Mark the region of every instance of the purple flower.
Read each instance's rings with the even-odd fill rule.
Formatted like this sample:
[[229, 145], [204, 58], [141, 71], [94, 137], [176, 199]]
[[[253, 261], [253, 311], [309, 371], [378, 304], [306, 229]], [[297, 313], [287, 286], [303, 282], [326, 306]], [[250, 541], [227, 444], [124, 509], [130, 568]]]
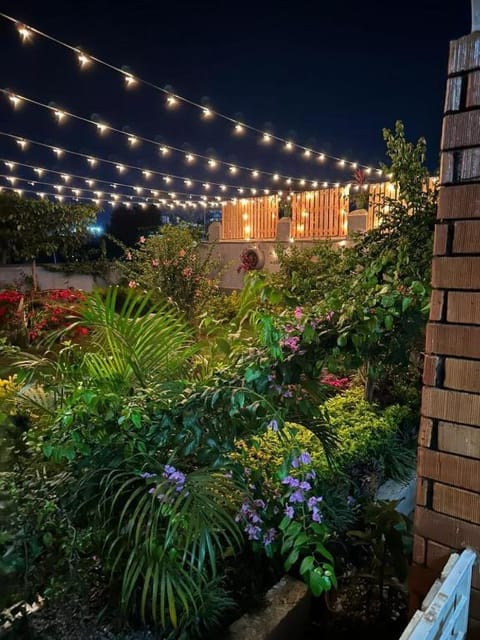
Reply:
[[303, 315], [303, 312], [301, 307], [297, 306], [294, 311], [294, 316], [296, 319], [300, 319]]
[[301, 482], [297, 479], [290, 476], [286, 476], [282, 481], [282, 485], [283, 484], [287, 485], [293, 488], [295, 488], [299, 487], [300, 483]]
[[291, 506], [286, 506], [284, 512], [287, 518], [292, 519], [293, 519], [294, 515], [294, 508]]
[[264, 534], [263, 539], [263, 544], [266, 546], [270, 545], [274, 540], [276, 536], [276, 530], [273, 528], [271, 528]]
[[305, 476], [306, 479], [309, 480], [315, 479], [316, 475], [315, 471], [313, 470], [311, 470], [307, 472]]
[[172, 473], [176, 472], [176, 468], [170, 465], [164, 465], [164, 476], [167, 477]]
[[304, 496], [303, 491], [299, 490], [296, 490], [291, 494], [289, 498], [289, 502], [294, 503], [300, 503], [304, 502]]
[[354, 497], [349, 495], [347, 498], [347, 504], [350, 506], [352, 506], [356, 504], [356, 501]]
[[299, 347], [300, 338], [297, 336], [292, 336], [280, 341], [280, 345], [289, 349], [293, 352], [294, 352], [298, 351]]
[[317, 507], [315, 506], [323, 500], [323, 498], [321, 497], [319, 497], [311, 496], [308, 501], [308, 505], [309, 509], [313, 509]]
[[305, 491], [309, 491], [311, 490], [311, 486], [309, 482], [305, 481], [301, 481], [299, 486], [300, 488], [301, 489]]
[[228, 479], [231, 479], [233, 474], [232, 473], [231, 471], [228, 471], [224, 473], [224, 477]]
[[310, 464], [311, 462], [311, 456], [306, 452], [302, 452], [298, 458], [300, 463], [303, 464]]
[[147, 479], [151, 478], [156, 477], [157, 474], [148, 472], [142, 472], [141, 474], [140, 472], [140, 477]]
[[314, 507], [312, 511], [312, 521], [314, 522], [321, 523], [323, 518], [318, 508], [316, 507]]
[[256, 499], [254, 502], [254, 506], [258, 508], [265, 509], [266, 507], [266, 506], [265, 502], [261, 499]]
[[278, 422], [274, 419], [272, 419], [268, 425], [267, 428], [275, 432], [278, 432], [279, 430]]
[[258, 526], [250, 524], [246, 526], [244, 530], [247, 534], [249, 540], [258, 540], [260, 536], [261, 530]]
[[289, 398], [293, 397], [293, 392], [291, 390], [287, 390], [281, 395], [285, 398]]

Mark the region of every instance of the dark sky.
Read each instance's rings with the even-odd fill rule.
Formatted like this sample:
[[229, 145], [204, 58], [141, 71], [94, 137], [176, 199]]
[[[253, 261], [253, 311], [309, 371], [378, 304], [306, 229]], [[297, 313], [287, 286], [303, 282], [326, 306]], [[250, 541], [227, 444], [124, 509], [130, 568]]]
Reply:
[[[128, 1], [85, 0], [78, 2], [3, 0], [0, 10], [119, 66], [128, 65], [133, 72], [162, 86], [171, 84], [177, 92], [197, 101], [208, 95], [214, 108], [232, 115], [242, 112], [244, 120], [262, 129], [268, 121], [276, 134], [352, 160], [375, 165], [385, 157], [381, 129], [402, 118], [411, 139], [424, 134], [429, 146], [429, 166], [436, 170], [449, 41], [470, 32], [470, 3], [466, 0], [402, 0], [396, 4], [377, 1], [258, 2]], [[288, 156], [279, 145], [266, 149], [254, 135], [232, 136], [232, 127], [221, 121], [203, 122], [197, 110], [185, 105], [174, 111], [166, 110], [164, 95], [144, 87], [126, 91], [119, 75], [98, 66], [81, 73], [73, 54], [38, 37], [30, 45], [22, 45], [13, 25], [2, 19], [0, 23], [0, 64], [1, 86], [47, 103], [51, 102], [88, 118], [95, 112], [112, 125], [152, 138], [162, 137], [166, 142], [242, 164], [312, 179], [349, 180], [351, 173], [326, 163], [324, 168], [298, 156]], [[101, 140], [91, 126], [70, 121], [59, 127], [48, 112], [26, 104], [14, 112], [4, 97], [0, 96], [0, 130], [85, 152], [164, 171], [223, 182], [235, 182], [224, 173], [159, 158], [155, 150], [147, 145], [129, 150], [122, 137], [111, 134]], [[22, 154], [15, 144], [0, 136], [1, 156], [87, 175], [86, 161], [66, 159], [57, 163], [50, 152], [31, 150]], [[140, 178], [131, 171], [123, 176], [125, 182], [140, 183]], [[105, 167], [96, 174], [113, 180], [116, 174]], [[238, 176], [236, 184], [253, 185], [249, 175]]]

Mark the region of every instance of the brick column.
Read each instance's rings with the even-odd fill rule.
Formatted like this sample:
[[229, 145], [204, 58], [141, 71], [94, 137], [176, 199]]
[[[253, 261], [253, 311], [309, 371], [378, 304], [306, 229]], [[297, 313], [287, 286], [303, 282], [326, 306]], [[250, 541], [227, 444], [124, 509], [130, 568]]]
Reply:
[[[414, 563], [411, 578], [411, 605], [416, 608], [451, 552], [469, 546], [480, 549], [480, 31], [451, 42], [442, 137], [440, 189], [432, 268], [432, 293], [430, 319], [427, 327], [421, 417], [417, 466], [418, 478], [415, 518]], [[474, 577], [470, 613], [472, 638], [480, 638], [480, 581], [477, 570]]]

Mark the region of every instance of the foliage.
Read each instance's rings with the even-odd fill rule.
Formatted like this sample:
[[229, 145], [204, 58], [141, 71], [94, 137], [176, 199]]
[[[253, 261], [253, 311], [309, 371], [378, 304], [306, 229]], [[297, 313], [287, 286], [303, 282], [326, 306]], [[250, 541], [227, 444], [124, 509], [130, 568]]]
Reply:
[[384, 597], [384, 586], [402, 588], [406, 580], [412, 541], [410, 530], [410, 521], [395, 509], [399, 504], [392, 500], [391, 502], [376, 502], [367, 504], [361, 512], [360, 529], [351, 530], [348, 534], [363, 556], [361, 563], [360, 575], [374, 580], [378, 587], [380, 598], [383, 603]]
[[0, 250], [4, 261], [24, 259], [33, 261], [42, 254], [49, 255], [57, 251], [66, 256], [83, 242], [88, 236], [88, 228], [96, 219], [96, 208], [78, 204], [69, 204], [55, 203], [45, 199], [38, 200], [22, 198], [13, 193], [5, 192], [0, 194], [0, 218], [1, 222], [0, 241]]
[[266, 478], [264, 484], [258, 473], [252, 474], [251, 468], [244, 468], [246, 479], [246, 494], [237, 518], [256, 551], [262, 550], [270, 557], [280, 554], [284, 559], [285, 570], [290, 571], [301, 560], [298, 570], [309, 586], [313, 594], [317, 596], [337, 585], [332, 556], [325, 546], [329, 533], [323, 521], [322, 507], [323, 497], [316, 494], [314, 485], [317, 473], [308, 467], [312, 461], [309, 452], [303, 451], [296, 457], [289, 455], [282, 463], [282, 467], [274, 476]]
[[144, 289], [151, 292], [162, 300], [176, 307], [190, 319], [193, 319], [205, 303], [218, 289], [212, 273], [219, 267], [212, 257], [212, 248], [203, 250], [193, 232], [186, 226], [163, 225], [161, 234], [152, 235], [147, 237], [141, 236], [136, 248], [126, 251], [125, 261], [119, 264], [130, 287]]
[[91, 483], [94, 475], [100, 477], [100, 485], [103, 491], [99, 506], [101, 525], [108, 533], [106, 541], [110, 569], [113, 575], [120, 575], [123, 609], [138, 612], [142, 619], [152, 620], [164, 629], [171, 627], [181, 630], [195, 621], [200, 609], [215, 583], [219, 561], [240, 546], [241, 538], [233, 517], [236, 492], [230, 480], [221, 474], [202, 470], [184, 473], [170, 464], [162, 465], [152, 456], [146, 455], [140, 468], [148, 466], [148, 471], [115, 471], [105, 474], [104, 470], [97, 470], [84, 481], [85, 486]]
[[[147, 236], [152, 233], [157, 233], [162, 223], [162, 213], [158, 208], [152, 205], [148, 207], [144, 208], [139, 205], [134, 205], [128, 208], [122, 205], [113, 208], [107, 230], [107, 237], [112, 236], [120, 243], [129, 248], [133, 248], [140, 236]], [[114, 254], [119, 256], [123, 253], [117, 243], [109, 243], [109, 255]]]

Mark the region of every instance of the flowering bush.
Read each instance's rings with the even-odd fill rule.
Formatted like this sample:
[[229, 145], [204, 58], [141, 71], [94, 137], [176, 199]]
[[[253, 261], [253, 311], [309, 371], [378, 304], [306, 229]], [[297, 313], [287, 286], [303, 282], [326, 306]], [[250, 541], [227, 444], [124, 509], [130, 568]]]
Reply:
[[[28, 343], [34, 343], [49, 332], [57, 330], [68, 326], [76, 315], [78, 306], [85, 298], [84, 292], [68, 289], [61, 289], [42, 292], [34, 292], [27, 294], [14, 290], [10, 290], [0, 293], [0, 331], [6, 335], [13, 342], [18, 341], [20, 333], [24, 335]], [[76, 327], [73, 331], [74, 338], [88, 334], [85, 327]]]
[[259, 256], [257, 252], [253, 249], [245, 249], [241, 254], [240, 258], [241, 260], [239, 267], [237, 269], [237, 273], [248, 272], [259, 268]]
[[289, 461], [268, 488], [263, 486], [259, 479], [255, 482], [250, 469], [244, 469], [249, 485], [240, 510], [236, 517], [256, 551], [264, 550], [269, 558], [279, 553], [284, 559], [285, 570], [289, 571], [301, 560], [299, 571], [315, 596], [336, 586], [336, 581], [332, 556], [324, 545], [330, 534], [323, 521], [322, 507], [323, 497], [316, 494], [313, 483], [317, 475], [311, 467], [312, 458], [308, 452], [303, 451]]
[[216, 294], [218, 286], [213, 274], [218, 268], [216, 261], [212, 259], [211, 251], [202, 251], [198, 241], [190, 229], [178, 226], [164, 225], [161, 233], [147, 237], [141, 236], [137, 244], [137, 249], [126, 250], [124, 262], [120, 264], [130, 288], [138, 288], [156, 292], [158, 296], [176, 306], [190, 318], [194, 318], [206, 301]]

